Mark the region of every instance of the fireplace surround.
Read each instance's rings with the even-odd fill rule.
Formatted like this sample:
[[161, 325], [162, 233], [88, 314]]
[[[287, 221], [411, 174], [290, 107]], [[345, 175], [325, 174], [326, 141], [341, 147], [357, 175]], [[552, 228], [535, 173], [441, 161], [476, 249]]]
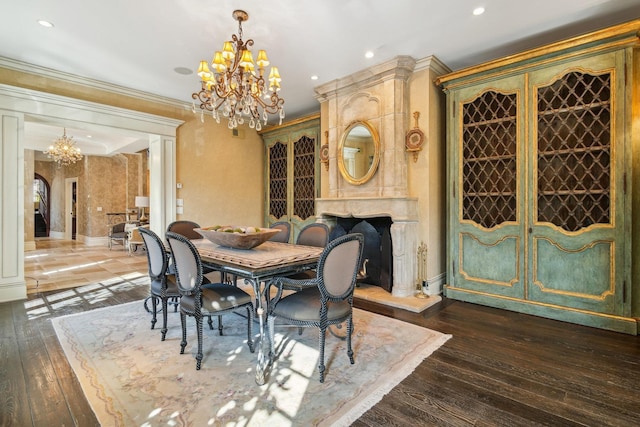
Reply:
[[400, 297], [414, 296], [416, 288], [416, 258], [418, 214], [417, 210], [418, 204], [416, 199], [402, 198], [324, 198], [316, 200], [316, 209], [319, 221], [325, 223], [331, 227], [337, 226], [339, 218], [355, 218], [362, 219], [386, 217], [391, 219], [390, 229], [393, 261], [392, 268], [392, 295]]
[[[352, 222], [362, 219], [386, 218], [389, 222], [392, 258], [390, 271], [391, 279], [391, 297], [413, 297], [422, 278], [418, 278], [418, 265], [417, 248], [423, 243], [430, 248], [427, 261], [429, 274], [426, 292], [431, 295], [441, 293], [444, 270], [444, 126], [442, 111], [442, 93], [433, 83], [436, 77], [449, 70], [433, 56], [419, 61], [407, 56], [399, 56], [393, 59], [315, 88], [317, 98], [321, 104], [321, 130], [325, 138], [327, 169], [321, 174], [321, 197], [317, 198], [315, 210], [317, 220], [333, 227], [346, 219]], [[342, 157], [338, 150], [344, 135], [353, 123], [359, 121], [369, 123], [379, 137], [379, 163], [376, 172], [364, 182], [345, 179], [338, 164]], [[406, 151], [405, 140], [413, 110], [421, 112], [426, 144], [414, 163], [413, 154]]]

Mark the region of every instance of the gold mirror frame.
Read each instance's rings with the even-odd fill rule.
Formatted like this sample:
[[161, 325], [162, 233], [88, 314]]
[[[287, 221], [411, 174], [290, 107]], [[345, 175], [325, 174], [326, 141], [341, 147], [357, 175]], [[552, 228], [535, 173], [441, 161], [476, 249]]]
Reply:
[[[373, 176], [377, 170], [380, 160], [380, 142], [378, 134], [376, 130], [369, 122], [359, 120], [350, 123], [343, 134], [338, 148], [337, 157], [337, 161], [341, 174], [346, 181], [354, 185], [361, 185], [369, 181]], [[358, 127], [364, 127], [368, 132], [373, 144], [373, 154], [367, 171], [359, 176], [354, 176], [349, 172], [345, 157], [345, 151], [349, 146], [347, 145], [351, 132]], [[361, 155], [365, 156], [365, 161], [367, 161], [368, 152]]]

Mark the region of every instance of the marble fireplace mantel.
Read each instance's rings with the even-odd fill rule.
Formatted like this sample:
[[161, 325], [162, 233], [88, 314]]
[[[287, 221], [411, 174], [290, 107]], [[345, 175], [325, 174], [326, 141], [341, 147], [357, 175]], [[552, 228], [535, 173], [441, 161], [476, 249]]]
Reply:
[[364, 197], [360, 198], [324, 198], [316, 199], [316, 214], [319, 221], [335, 226], [336, 218], [363, 218], [390, 217], [392, 221], [391, 230], [391, 236], [393, 251], [393, 280], [392, 295], [398, 297], [406, 297], [415, 295], [417, 266], [415, 250], [417, 246], [418, 224], [418, 199], [405, 197]]
[[357, 198], [322, 198], [316, 199], [316, 211], [318, 215], [342, 217], [368, 218], [379, 217], [390, 217], [395, 221], [418, 221], [419, 216], [418, 211], [418, 199], [405, 197], [359, 197]]

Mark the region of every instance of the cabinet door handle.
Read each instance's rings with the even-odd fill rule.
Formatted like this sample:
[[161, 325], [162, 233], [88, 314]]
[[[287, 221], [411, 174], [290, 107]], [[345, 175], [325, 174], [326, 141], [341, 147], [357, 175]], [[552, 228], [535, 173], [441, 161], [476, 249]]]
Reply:
[[530, 226], [528, 229], [529, 234], [532, 234], [532, 229]]

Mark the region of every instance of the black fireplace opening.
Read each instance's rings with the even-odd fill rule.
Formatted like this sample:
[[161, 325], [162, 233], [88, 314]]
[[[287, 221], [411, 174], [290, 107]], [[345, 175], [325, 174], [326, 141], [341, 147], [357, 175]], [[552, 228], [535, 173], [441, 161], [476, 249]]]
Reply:
[[338, 217], [336, 226], [332, 229], [331, 239], [350, 233], [361, 233], [364, 237], [364, 243], [362, 261], [358, 278], [358, 283], [364, 283], [379, 286], [391, 293], [393, 281], [392, 277], [392, 244], [390, 230], [392, 222], [391, 217], [380, 217], [363, 219], [357, 218], [342, 218]]

